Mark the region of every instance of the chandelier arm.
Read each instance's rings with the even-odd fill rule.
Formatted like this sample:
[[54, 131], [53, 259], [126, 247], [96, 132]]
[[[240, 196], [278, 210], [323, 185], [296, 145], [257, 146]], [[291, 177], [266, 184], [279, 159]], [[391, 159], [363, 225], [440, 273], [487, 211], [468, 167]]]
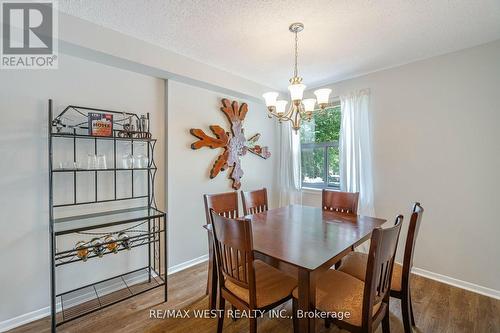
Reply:
[[296, 129], [300, 128], [300, 121], [301, 117], [300, 110], [301, 109], [297, 108], [297, 111], [295, 115], [295, 121], [296, 125], [295, 127]]
[[288, 121], [292, 119], [286, 115], [286, 114], [282, 116], [279, 115], [275, 112], [269, 112], [269, 116], [270, 115], [276, 118], [281, 121]]
[[293, 103], [291, 103], [291, 104], [288, 111], [285, 115], [287, 118], [291, 119], [291, 118], [293, 115], [294, 111], [294, 107], [295, 107]]

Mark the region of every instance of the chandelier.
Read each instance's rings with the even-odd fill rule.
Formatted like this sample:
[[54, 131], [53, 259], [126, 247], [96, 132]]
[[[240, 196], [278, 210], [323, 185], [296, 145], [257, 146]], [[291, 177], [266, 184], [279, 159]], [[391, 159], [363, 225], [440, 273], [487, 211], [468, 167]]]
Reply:
[[328, 104], [331, 89], [319, 89], [313, 92], [317, 98], [311, 98], [303, 99], [303, 95], [306, 87], [302, 82], [302, 78], [298, 76], [298, 68], [297, 64], [298, 56], [298, 33], [304, 29], [303, 23], [292, 23], [289, 27], [290, 32], [295, 33], [295, 47], [294, 68], [293, 77], [289, 80], [290, 84], [288, 88], [290, 95], [291, 102], [287, 110], [288, 100], [278, 100], [279, 92], [268, 92], [263, 95], [268, 111], [269, 118], [276, 117], [280, 122], [285, 121], [291, 121], [292, 127], [295, 131], [299, 131], [302, 120], [311, 121], [317, 102], [321, 110], [324, 110]]

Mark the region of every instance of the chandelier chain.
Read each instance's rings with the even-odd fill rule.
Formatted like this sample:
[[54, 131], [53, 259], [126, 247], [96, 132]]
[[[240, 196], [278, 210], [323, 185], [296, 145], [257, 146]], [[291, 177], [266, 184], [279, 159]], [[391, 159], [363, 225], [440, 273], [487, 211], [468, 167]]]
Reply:
[[294, 73], [294, 77], [298, 77], [298, 31], [295, 31], [295, 59]]

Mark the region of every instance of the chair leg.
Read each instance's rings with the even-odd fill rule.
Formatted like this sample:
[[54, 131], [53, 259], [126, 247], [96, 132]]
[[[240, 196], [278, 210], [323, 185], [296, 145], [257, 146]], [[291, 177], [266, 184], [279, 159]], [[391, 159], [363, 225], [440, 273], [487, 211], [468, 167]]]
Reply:
[[382, 332], [385, 333], [390, 333], [390, 320], [389, 311], [387, 308], [387, 311], [383, 319], [382, 320]]
[[218, 319], [217, 326], [217, 333], [222, 333], [223, 329], [223, 325], [225, 314], [225, 299], [224, 299], [221, 294], [219, 297], [219, 310], [222, 310]]
[[294, 333], [298, 333], [299, 330], [297, 314], [298, 303], [297, 299], [293, 298], [292, 299], [292, 307], [293, 325], [293, 329]]
[[404, 330], [405, 333], [412, 333], [412, 327], [410, 323], [411, 321], [410, 316], [411, 308], [410, 310], [409, 298], [404, 296], [403, 296], [401, 300], [401, 305], [402, 315]]
[[257, 318], [249, 318], [250, 332], [251, 333], [257, 333]]
[[236, 307], [233, 305], [231, 305], [232, 313], [233, 314], [232, 317], [232, 321], [236, 321], [237, 319], [235, 315]]
[[412, 326], [416, 326], [414, 317], [413, 308], [413, 304], [411, 298], [411, 293], [409, 297], [410, 312], [411, 322]]

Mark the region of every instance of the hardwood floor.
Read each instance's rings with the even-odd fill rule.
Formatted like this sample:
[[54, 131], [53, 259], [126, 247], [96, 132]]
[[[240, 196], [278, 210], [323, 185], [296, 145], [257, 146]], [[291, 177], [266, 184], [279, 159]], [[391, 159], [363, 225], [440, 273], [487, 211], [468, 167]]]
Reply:
[[[103, 333], [116, 332], [125, 333], [148, 332], [152, 333], [169, 332], [188, 332], [192, 333], [207, 332], [215, 332], [217, 319], [150, 319], [150, 310], [183, 309], [202, 310], [207, 308], [208, 302], [205, 292], [207, 265], [201, 264], [169, 276], [169, 302], [162, 303], [163, 294], [161, 289], [144, 294], [66, 324], [58, 328], [58, 332], [82, 332]], [[412, 276], [413, 296], [416, 325], [414, 332], [419, 333], [437, 332], [442, 333], [472, 332], [485, 333], [500, 332], [500, 301], [417, 276]], [[292, 320], [283, 318], [264, 318], [259, 320], [258, 332], [292, 332]], [[403, 333], [399, 300], [391, 298], [391, 333]], [[9, 331], [11, 332], [50, 332], [49, 318], [45, 318]], [[232, 320], [226, 318], [224, 333], [248, 332], [248, 325], [246, 319]], [[317, 324], [318, 331], [331, 333], [344, 332], [335, 327], [326, 329], [322, 323]], [[292, 304], [288, 303], [283, 307], [290, 313]]]

